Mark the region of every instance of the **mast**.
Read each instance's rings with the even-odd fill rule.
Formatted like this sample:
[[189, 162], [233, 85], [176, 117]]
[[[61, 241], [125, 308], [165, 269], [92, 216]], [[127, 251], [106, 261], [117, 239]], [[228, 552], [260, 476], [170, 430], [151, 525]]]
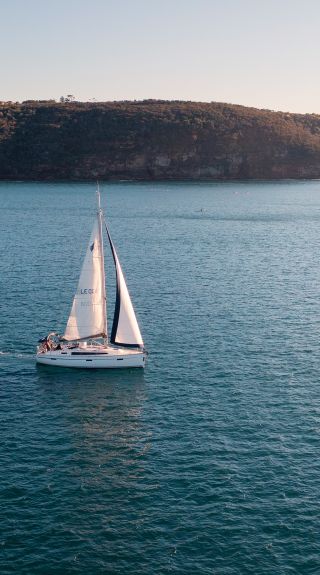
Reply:
[[99, 241], [101, 249], [101, 268], [102, 286], [104, 301], [103, 309], [105, 330], [105, 339], [108, 343], [107, 315], [106, 306], [106, 287], [105, 276], [104, 255], [103, 236], [102, 229], [103, 211], [102, 213], [101, 203], [99, 182], [97, 180], [97, 191], [96, 189], [98, 207], [97, 212], [98, 223], [99, 235]]

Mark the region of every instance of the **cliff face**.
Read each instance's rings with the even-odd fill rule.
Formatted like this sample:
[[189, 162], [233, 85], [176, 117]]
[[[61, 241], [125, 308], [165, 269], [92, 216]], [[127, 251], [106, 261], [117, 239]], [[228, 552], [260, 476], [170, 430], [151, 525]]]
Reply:
[[320, 116], [291, 114], [218, 103], [164, 102], [160, 101], [95, 103], [58, 103], [50, 102], [0, 103], [0, 179], [53, 180], [130, 179], [145, 180], [201, 180], [251, 178], [320, 178]]

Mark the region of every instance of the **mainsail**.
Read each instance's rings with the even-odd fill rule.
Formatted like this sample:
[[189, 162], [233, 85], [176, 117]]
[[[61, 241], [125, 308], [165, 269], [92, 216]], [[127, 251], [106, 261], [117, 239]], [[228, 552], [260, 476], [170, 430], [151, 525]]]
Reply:
[[105, 279], [101, 222], [101, 212], [99, 208], [97, 217], [91, 235], [81, 272], [77, 289], [63, 339], [68, 341], [101, 336], [105, 338], [107, 331], [106, 306], [105, 287]]
[[115, 265], [116, 271], [117, 288], [116, 297], [115, 309], [113, 322], [110, 341], [111, 343], [125, 347], [143, 347], [143, 341], [127, 287], [120, 263], [107, 226], [106, 227], [107, 233]]

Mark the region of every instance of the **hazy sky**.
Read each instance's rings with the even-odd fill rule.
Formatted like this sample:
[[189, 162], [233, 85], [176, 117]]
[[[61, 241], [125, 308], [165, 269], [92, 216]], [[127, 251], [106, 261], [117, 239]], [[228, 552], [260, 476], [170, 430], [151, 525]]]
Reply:
[[320, 0], [0, 0], [1, 31], [0, 36], [1, 61], [0, 100], [50, 99], [73, 93], [78, 100], [113, 100], [154, 98], [205, 101], [220, 101], [278, 110], [320, 113], [320, 85], [319, 68], [320, 46]]

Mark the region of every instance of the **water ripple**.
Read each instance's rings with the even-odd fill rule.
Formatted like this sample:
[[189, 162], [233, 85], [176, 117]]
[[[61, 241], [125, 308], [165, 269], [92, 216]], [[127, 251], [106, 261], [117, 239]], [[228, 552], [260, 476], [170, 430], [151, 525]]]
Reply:
[[62, 330], [70, 307], [86, 237], [93, 196], [90, 185], [1, 183], [1, 227], [4, 304], [0, 340], [1, 464], [0, 475], [1, 521], [1, 575], [119, 574], [245, 575], [317, 575], [319, 571], [320, 410], [319, 391], [319, 229], [320, 199], [317, 182], [243, 184], [106, 184], [105, 189], [113, 232], [150, 353], [145, 372], [86, 372], [34, 366], [34, 348], [39, 337], [50, 329]]

